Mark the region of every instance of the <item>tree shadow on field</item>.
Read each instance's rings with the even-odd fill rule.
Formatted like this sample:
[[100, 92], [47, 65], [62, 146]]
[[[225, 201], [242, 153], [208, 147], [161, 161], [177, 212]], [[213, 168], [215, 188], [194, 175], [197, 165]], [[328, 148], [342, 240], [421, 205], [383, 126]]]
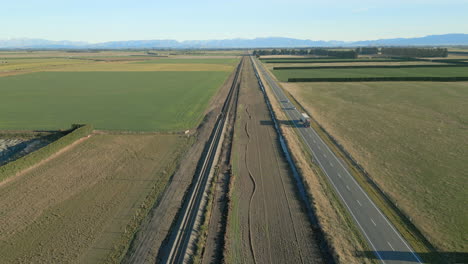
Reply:
[[[468, 263], [468, 252], [439, 252], [435, 253], [431, 252], [421, 252], [415, 254], [425, 263]], [[390, 261], [405, 261], [411, 263], [418, 263], [412, 252], [392, 251], [377, 251], [378, 255], [375, 251], [360, 251], [356, 253], [357, 257], [363, 258], [376, 259], [380, 259]]]

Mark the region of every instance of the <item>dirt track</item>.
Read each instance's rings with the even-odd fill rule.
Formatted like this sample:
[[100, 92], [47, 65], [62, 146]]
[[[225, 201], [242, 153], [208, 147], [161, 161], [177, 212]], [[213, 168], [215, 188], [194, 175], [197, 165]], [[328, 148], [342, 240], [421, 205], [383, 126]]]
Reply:
[[233, 168], [235, 176], [232, 192], [232, 201], [228, 231], [228, 254], [226, 259], [227, 263], [323, 263], [322, 257], [314, 238], [314, 234], [306, 214], [301, 206], [293, 177], [289, 170], [288, 165], [282, 155], [275, 130], [262, 94], [250, 63], [246, 63], [242, 74], [243, 78], [241, 84], [234, 150], [237, 156], [234, 160]]

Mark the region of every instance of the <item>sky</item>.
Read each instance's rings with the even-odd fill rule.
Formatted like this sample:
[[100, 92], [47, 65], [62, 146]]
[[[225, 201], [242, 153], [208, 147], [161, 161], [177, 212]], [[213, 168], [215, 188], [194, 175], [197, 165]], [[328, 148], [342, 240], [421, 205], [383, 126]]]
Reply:
[[0, 0], [0, 39], [21, 38], [38, 38], [52, 40], [64, 40], [97, 42], [124, 40], [174, 39], [179, 41], [192, 40], [268, 37], [273, 36], [317, 40], [337, 40], [350, 41], [402, 37], [419, 37], [428, 35], [452, 33], [468, 33], [468, 0], [365, 0], [361, 1], [347, 0], [176, 0], [168, 1], [148, 0]]

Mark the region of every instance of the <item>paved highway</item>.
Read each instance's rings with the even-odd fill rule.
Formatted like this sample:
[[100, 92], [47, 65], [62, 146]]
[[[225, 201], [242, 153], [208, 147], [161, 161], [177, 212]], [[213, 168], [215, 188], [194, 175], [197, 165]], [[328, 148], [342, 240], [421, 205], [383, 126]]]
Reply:
[[282, 89], [258, 60], [253, 59], [257, 69], [264, 77], [267, 83], [272, 89], [280, 104], [289, 119], [293, 121], [308, 148], [309, 148], [315, 159], [328, 178], [344, 205], [349, 211], [364, 236], [373, 250], [377, 259], [386, 264], [417, 263], [422, 263], [421, 259], [417, 255], [389, 221], [370, 199], [354, 178], [349, 172], [349, 169], [345, 163], [333, 153], [314, 130], [313, 128], [306, 128], [299, 122], [301, 114], [294, 106], [285, 95]]

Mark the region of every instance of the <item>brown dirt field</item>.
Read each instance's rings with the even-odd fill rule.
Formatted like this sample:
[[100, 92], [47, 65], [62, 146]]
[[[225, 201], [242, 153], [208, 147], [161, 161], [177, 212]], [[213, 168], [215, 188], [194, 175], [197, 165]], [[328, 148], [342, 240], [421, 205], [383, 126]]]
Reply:
[[[305, 149], [296, 132], [294, 127], [280, 123], [280, 128], [286, 141], [292, 157], [297, 168], [303, 179], [311, 203], [329, 246], [331, 252], [337, 263], [355, 264], [362, 263], [373, 263], [371, 259], [357, 257], [355, 252], [362, 252], [367, 250], [365, 241], [361, 239], [357, 229], [353, 228], [352, 219], [348, 219], [344, 208], [340, 206], [338, 197], [334, 196], [331, 187], [325, 178], [321, 174], [320, 169], [311, 164], [312, 157]], [[276, 116], [280, 120], [286, 120], [288, 119], [282, 110], [276, 98], [265, 80], [261, 77]]]
[[235, 178], [231, 195], [232, 202], [230, 214], [227, 238], [228, 248], [227, 263], [323, 263], [322, 255], [317, 246], [312, 227], [306, 214], [300, 203], [293, 176], [281, 152], [277, 136], [272, 123], [267, 107], [250, 63], [246, 63], [243, 69], [237, 121], [235, 140], [233, 149], [237, 156], [233, 165]]
[[157, 198], [166, 184], [174, 165], [173, 163], [185, 142], [179, 135], [156, 135], [96, 135], [74, 146], [61, 154], [21, 175], [16, 179], [0, 187], [0, 223], [0, 249], [1, 263], [68, 263], [72, 262], [93, 263], [116, 260], [109, 255], [117, 256], [121, 254], [120, 250], [128, 243], [131, 222], [135, 219], [145, 206], [145, 201], [150, 193], [155, 193]]

